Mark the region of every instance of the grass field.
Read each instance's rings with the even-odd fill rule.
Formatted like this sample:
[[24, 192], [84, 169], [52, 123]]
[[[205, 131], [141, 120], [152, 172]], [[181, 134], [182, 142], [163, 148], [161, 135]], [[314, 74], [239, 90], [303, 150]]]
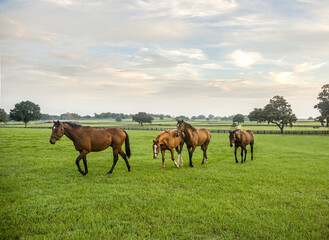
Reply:
[[128, 131], [131, 143], [132, 153], [130, 160], [132, 172], [128, 172], [121, 157], [112, 175], [107, 175], [112, 163], [112, 153], [110, 149], [97, 153], [89, 153], [88, 158], [89, 174], [83, 178], [74, 164], [77, 154], [71, 141], [65, 137], [54, 145], [49, 144], [50, 129], [10, 129], [0, 128], [0, 155], [1, 203], [0, 239], [329, 239], [329, 145], [328, 136], [272, 135], [255, 135], [255, 157], [252, 162], [248, 153], [246, 164], [236, 164], [234, 160], [233, 149], [229, 147], [228, 136], [223, 134], [213, 134], [208, 151], [209, 164], [201, 165], [202, 153], [198, 148], [193, 157], [194, 168], [188, 167], [187, 151], [185, 146], [183, 152], [184, 166], [177, 169], [169, 158], [168, 151], [165, 170], [161, 170], [161, 159], [152, 159], [152, 141], [158, 133], [157, 131]]

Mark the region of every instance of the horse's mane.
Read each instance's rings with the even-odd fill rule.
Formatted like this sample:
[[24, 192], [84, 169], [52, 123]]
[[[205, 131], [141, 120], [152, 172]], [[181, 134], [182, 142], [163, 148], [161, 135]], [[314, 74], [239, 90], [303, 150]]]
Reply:
[[193, 126], [186, 122], [184, 122], [187, 128], [189, 128], [193, 131], [197, 131], [196, 130]]
[[69, 122], [62, 122], [63, 124], [67, 124], [71, 127], [77, 129], [75, 128], [79, 128], [84, 127], [80, 125], [75, 123]]

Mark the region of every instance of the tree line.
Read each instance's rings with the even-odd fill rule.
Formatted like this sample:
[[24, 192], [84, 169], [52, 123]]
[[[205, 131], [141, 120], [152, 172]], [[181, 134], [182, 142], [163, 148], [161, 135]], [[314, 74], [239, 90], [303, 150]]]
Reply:
[[[164, 119], [165, 118], [173, 118], [169, 115], [159, 114], [149, 114], [144, 112], [140, 112], [136, 114], [113, 113], [109, 112], [100, 114], [94, 113], [93, 117], [89, 115], [81, 116], [76, 113], [66, 113], [58, 115], [41, 114], [39, 105], [38, 105], [30, 101], [22, 101], [22, 102], [15, 104], [15, 108], [11, 110], [9, 116], [7, 114], [4, 110], [0, 108], [0, 122], [7, 122], [8, 118], [11, 120], [24, 122], [26, 128], [27, 123], [34, 120], [68, 120], [93, 119], [115, 119], [118, 123], [124, 119], [130, 119], [142, 125], [145, 123], [151, 123], [156, 118]], [[256, 108], [246, 116], [238, 114], [227, 117], [216, 117], [210, 113], [207, 118], [205, 115], [192, 116], [191, 119], [182, 115], [175, 118], [179, 120], [222, 120], [224, 121], [231, 120], [235, 123], [241, 124], [246, 120], [255, 121], [258, 123], [266, 122], [276, 124], [283, 134], [283, 128], [289, 125], [292, 126], [297, 121], [297, 117], [292, 111], [291, 106], [283, 96], [274, 96], [269, 102], [269, 103], [262, 108]], [[323, 86], [317, 98], [320, 102], [313, 107], [319, 110], [320, 114], [316, 119], [318, 121], [323, 125], [326, 123], [327, 128], [329, 124], [329, 83]]]

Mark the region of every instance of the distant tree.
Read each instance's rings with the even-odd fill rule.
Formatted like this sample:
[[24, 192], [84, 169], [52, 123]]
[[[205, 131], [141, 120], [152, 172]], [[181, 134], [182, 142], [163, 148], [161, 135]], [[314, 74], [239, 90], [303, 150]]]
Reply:
[[281, 133], [283, 133], [283, 128], [289, 124], [291, 127], [295, 121], [296, 123], [297, 119], [296, 115], [292, 113], [291, 105], [281, 96], [274, 96], [271, 100], [270, 98], [270, 103], [265, 106], [263, 110], [265, 119], [268, 123], [273, 123], [277, 125], [280, 129]]
[[132, 116], [132, 120], [136, 122], [137, 122], [143, 126], [143, 123], [153, 123], [151, 122], [155, 119], [153, 119], [152, 115], [148, 114], [144, 112], [139, 112], [139, 113]]
[[177, 116], [176, 119], [177, 120], [181, 120], [188, 121], [189, 119], [189, 117], [182, 115], [181, 116]]
[[265, 117], [263, 109], [259, 108], [254, 108], [254, 109], [248, 116], [250, 121], [256, 121], [258, 123], [264, 122], [266, 121], [266, 117]]
[[12, 120], [17, 121], [23, 121], [26, 127], [28, 122], [35, 120], [39, 120], [41, 117], [40, 109], [39, 105], [36, 104], [30, 101], [22, 101], [22, 102], [15, 104], [15, 108], [11, 110], [9, 115]]
[[233, 123], [236, 122], [237, 122], [239, 126], [240, 123], [244, 123], [244, 115], [240, 114], [236, 114], [233, 118]]
[[198, 118], [196, 119], [202, 120], [206, 119], [206, 116], [204, 115], [200, 115], [196, 117]]
[[60, 119], [65, 120], [76, 120], [81, 119], [81, 116], [79, 114], [75, 113], [70, 113], [68, 112], [60, 115]]
[[215, 116], [211, 114], [209, 114], [208, 117], [209, 120], [212, 120]]
[[116, 122], [122, 122], [122, 117], [121, 116], [117, 116], [115, 119]]
[[313, 117], [310, 117], [306, 120], [310, 120], [310, 121], [314, 120]]
[[4, 123], [8, 122], [8, 118], [7, 114], [4, 109], [1, 109], [0, 107], [0, 122], [4, 122]]
[[325, 84], [327, 85], [322, 86], [322, 90], [319, 94], [317, 98], [317, 99], [321, 101], [316, 105], [315, 104], [314, 108], [317, 108], [320, 112], [321, 115], [319, 119], [327, 121], [326, 122], [326, 126], [329, 127], [329, 84]]
[[164, 115], [162, 114], [159, 116], [160, 120], [163, 120], [164, 119]]
[[196, 116], [192, 116], [191, 119], [192, 120], [196, 120], [198, 118]]

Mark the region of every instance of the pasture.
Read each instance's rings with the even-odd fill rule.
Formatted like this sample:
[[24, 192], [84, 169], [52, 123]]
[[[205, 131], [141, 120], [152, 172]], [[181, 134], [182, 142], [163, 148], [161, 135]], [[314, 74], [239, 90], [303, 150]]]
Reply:
[[170, 153], [166, 152], [166, 167], [162, 171], [161, 156], [156, 159], [152, 159], [152, 141], [160, 131], [127, 131], [130, 138], [132, 155], [129, 161], [132, 169], [129, 173], [121, 156], [112, 175], [107, 175], [113, 161], [111, 148], [103, 152], [91, 153], [87, 156], [89, 172], [84, 178], [78, 171], [75, 164], [78, 153], [74, 148], [73, 143], [65, 136], [53, 146], [49, 142], [51, 129], [10, 129], [0, 128], [0, 150], [1, 202], [0, 239], [245, 239], [329, 239], [329, 145], [328, 136], [274, 135], [255, 135], [254, 160], [250, 161], [249, 145], [246, 164], [235, 164], [233, 149], [229, 147], [228, 134], [213, 134], [208, 149], [208, 164], [201, 165], [202, 152], [198, 146], [193, 156], [194, 169], [189, 167], [186, 145], [183, 150], [184, 166], [177, 169], [170, 159]]

